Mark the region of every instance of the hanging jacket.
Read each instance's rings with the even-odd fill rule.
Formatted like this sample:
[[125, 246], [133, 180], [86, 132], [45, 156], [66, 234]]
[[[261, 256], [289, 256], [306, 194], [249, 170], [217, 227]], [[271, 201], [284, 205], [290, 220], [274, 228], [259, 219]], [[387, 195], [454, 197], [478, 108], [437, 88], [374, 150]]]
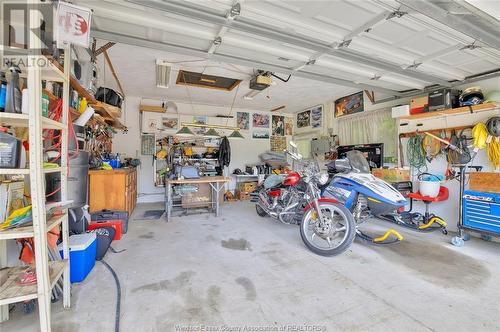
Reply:
[[223, 137], [220, 144], [218, 157], [219, 165], [221, 168], [227, 166], [229, 166], [231, 157], [231, 153], [229, 141], [227, 137]]

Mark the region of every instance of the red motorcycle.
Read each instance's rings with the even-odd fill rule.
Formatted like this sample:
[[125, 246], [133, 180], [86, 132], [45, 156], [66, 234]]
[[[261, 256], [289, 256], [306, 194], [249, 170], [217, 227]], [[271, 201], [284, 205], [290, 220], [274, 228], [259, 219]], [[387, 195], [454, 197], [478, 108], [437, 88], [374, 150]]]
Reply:
[[340, 254], [350, 246], [354, 239], [356, 231], [354, 219], [350, 211], [333, 199], [321, 198], [319, 187], [325, 184], [328, 180], [328, 174], [320, 171], [316, 161], [303, 161], [300, 154], [287, 151], [294, 161], [294, 166], [300, 165], [301, 171], [278, 175], [270, 175], [252, 197], [252, 201], [256, 203], [257, 214], [262, 217], [269, 216], [286, 224], [301, 224], [302, 220], [307, 220], [307, 225], [300, 226], [301, 236], [306, 246], [312, 251], [318, 254], [328, 256]]

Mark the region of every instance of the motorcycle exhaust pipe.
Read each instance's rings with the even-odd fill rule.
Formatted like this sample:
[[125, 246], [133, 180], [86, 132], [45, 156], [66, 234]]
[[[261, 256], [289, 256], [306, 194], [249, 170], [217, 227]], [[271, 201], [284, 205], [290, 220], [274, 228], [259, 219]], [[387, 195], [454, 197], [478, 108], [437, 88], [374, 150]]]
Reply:
[[257, 204], [270, 216], [274, 218], [278, 218], [278, 214], [276, 212], [272, 211], [275, 206], [277, 202], [276, 202], [271, 206], [268, 202], [266, 197], [263, 193], [259, 193], [258, 196], [258, 200]]

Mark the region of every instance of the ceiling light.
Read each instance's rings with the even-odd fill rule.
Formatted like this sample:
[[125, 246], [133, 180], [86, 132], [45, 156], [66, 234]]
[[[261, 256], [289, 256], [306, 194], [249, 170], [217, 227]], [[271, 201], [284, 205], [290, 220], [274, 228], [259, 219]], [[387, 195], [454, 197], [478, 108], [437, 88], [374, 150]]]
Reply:
[[252, 90], [250, 91], [242, 97], [244, 98], [242, 99], [248, 100], [252, 100], [257, 94], [261, 92], [260, 90]]
[[184, 126], [178, 131], [177, 131], [176, 135], [179, 136], [193, 136], [195, 135], [188, 127]]
[[216, 138], [220, 137], [220, 135], [215, 129], [211, 128], [208, 131], [203, 134], [203, 137], [210, 138]]
[[244, 139], [244, 136], [238, 131], [240, 130], [236, 130], [232, 132], [231, 135], [228, 136], [228, 139]]
[[156, 59], [156, 87], [161, 88], [168, 88], [169, 86], [170, 79], [171, 75], [171, 64], [163, 60]]

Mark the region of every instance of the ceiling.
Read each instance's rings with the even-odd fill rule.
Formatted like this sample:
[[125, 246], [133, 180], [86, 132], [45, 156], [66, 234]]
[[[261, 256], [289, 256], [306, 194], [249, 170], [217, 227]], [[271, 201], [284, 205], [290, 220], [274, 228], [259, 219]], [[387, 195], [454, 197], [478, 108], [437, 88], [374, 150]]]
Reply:
[[[418, 1], [402, 0], [259, 1], [207, 0], [166, 1], [154, 0], [101, 1], [79, 0], [74, 2], [94, 9], [92, 32], [101, 44], [107, 41], [118, 42], [108, 51], [127, 94], [218, 105], [230, 105], [234, 101], [236, 107], [268, 109], [286, 105], [288, 111], [294, 111], [360, 90], [374, 90], [376, 98], [403, 95], [409, 90], [421, 90], [433, 85], [448, 86], [477, 74], [498, 70], [500, 63], [500, 22], [492, 16], [478, 10], [486, 0], [470, 0], [474, 7], [461, 0]], [[202, 71], [207, 74], [225, 76], [245, 80], [237, 91], [227, 92], [174, 85], [178, 69]], [[256, 69], [270, 70], [283, 77], [292, 76], [287, 83], [274, 79], [275, 85], [249, 100], [244, 100], [243, 95], [249, 92], [248, 81]], [[155, 59], [166, 60], [173, 63], [173, 80], [170, 89], [155, 88]]]

